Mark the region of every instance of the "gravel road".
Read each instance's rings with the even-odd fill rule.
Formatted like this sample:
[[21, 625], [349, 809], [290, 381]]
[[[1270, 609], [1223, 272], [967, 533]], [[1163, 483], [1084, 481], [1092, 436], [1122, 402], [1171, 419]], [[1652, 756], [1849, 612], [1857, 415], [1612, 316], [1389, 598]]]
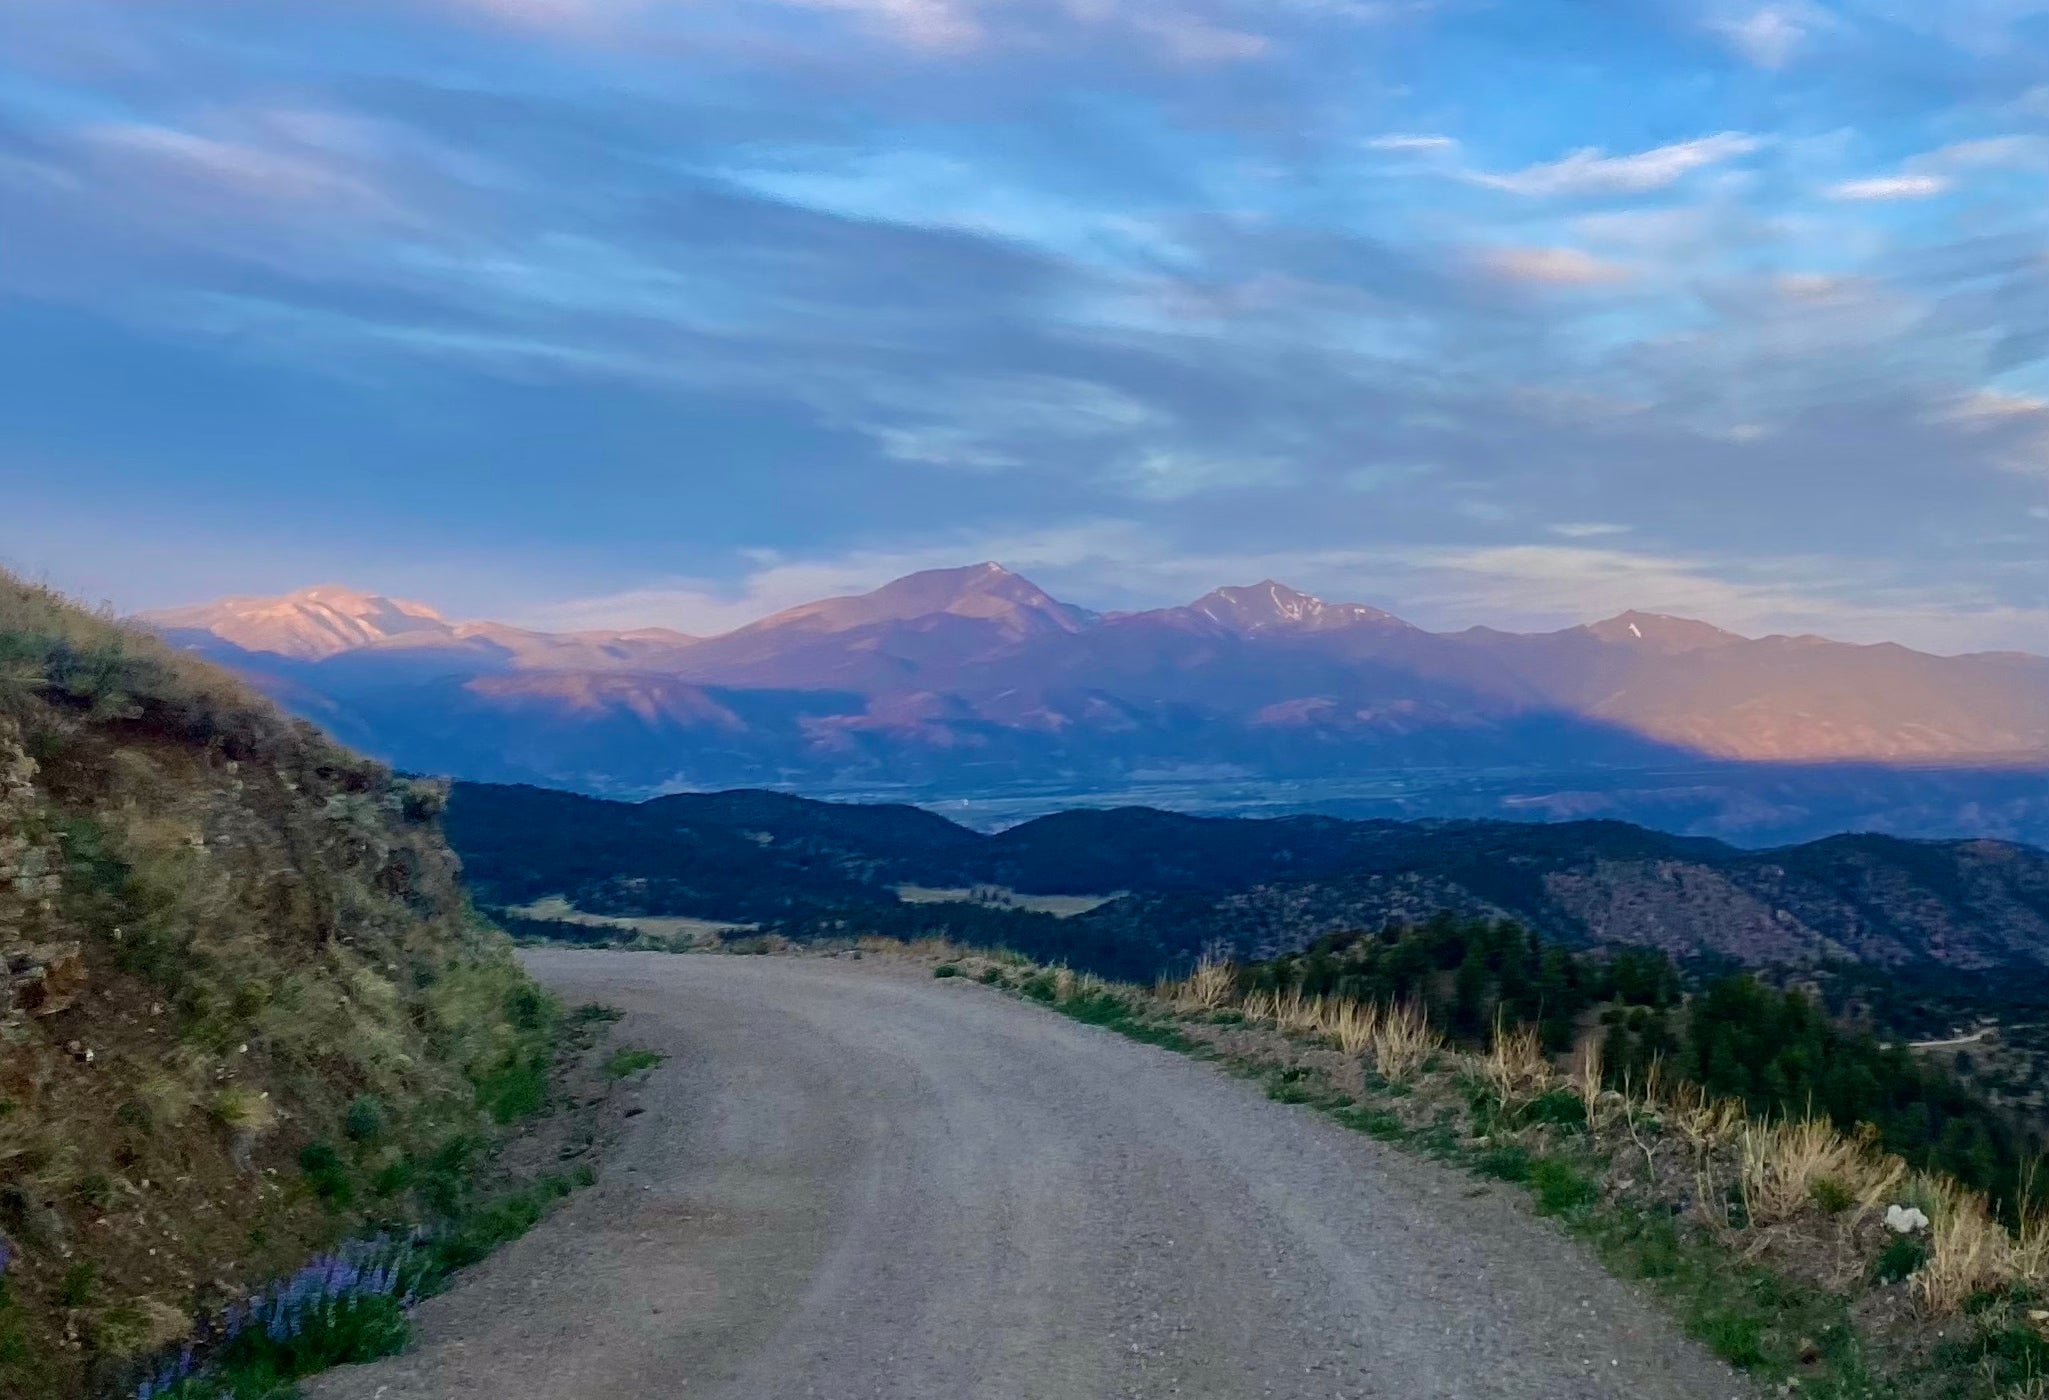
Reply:
[[572, 1003], [599, 999], [627, 1011], [619, 1036], [671, 1056], [636, 1093], [639, 1107], [599, 1183], [420, 1310], [421, 1345], [403, 1358], [331, 1373], [307, 1388], [312, 1400], [582, 1400], [799, 1400], [1114, 1400], [1118, 1397], [1303, 1400], [1539, 1397], [1732, 1398], [1753, 1392], [1509, 1193], [1393, 1151], [1200, 1063], [1067, 1020], [986, 989], [883, 960], [810, 960], [541, 950], [526, 955], [531, 969]]

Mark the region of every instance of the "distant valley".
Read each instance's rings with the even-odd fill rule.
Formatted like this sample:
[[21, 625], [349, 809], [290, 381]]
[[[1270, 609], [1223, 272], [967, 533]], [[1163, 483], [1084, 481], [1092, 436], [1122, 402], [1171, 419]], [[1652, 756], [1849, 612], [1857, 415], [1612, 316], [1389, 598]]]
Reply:
[[1112, 794], [1218, 813], [1322, 811], [1360, 817], [1616, 818], [1760, 846], [1861, 829], [2049, 841], [2049, 658], [2013, 652], [1948, 657], [1806, 637], [1745, 638], [1696, 621], [1636, 612], [1554, 633], [1427, 632], [1373, 606], [1327, 603], [1273, 582], [1220, 589], [1183, 607], [1102, 615], [1061, 602], [1013, 572], [991, 564], [911, 575], [866, 595], [821, 600], [713, 638], [660, 629], [562, 634], [444, 618], [425, 606], [332, 587], [157, 613], [142, 619], [179, 644], [235, 668], [289, 707], [356, 745], [405, 768], [625, 797], [741, 786], [938, 803], [986, 826]]
[[[1615, 823], [1351, 822], [1328, 818], [1210, 819], [1144, 809], [1077, 811], [1040, 818], [989, 836], [913, 807], [822, 803], [765, 792], [676, 795], [633, 805], [526, 787], [457, 784], [447, 830], [481, 902], [503, 911], [554, 898], [593, 916], [724, 921], [815, 937], [839, 928], [998, 943], [1143, 982], [1217, 944], [1244, 958], [1294, 951], [1329, 933], [1426, 919], [1439, 912], [1516, 920], [1566, 944], [1650, 947], [1674, 956], [1762, 967], [1843, 965], [1968, 976], [2049, 970], [2049, 851], [1991, 841], [1926, 842], [1853, 835], [1760, 853]], [[936, 903], [925, 892], [982, 888], [994, 896], [982, 904]]]

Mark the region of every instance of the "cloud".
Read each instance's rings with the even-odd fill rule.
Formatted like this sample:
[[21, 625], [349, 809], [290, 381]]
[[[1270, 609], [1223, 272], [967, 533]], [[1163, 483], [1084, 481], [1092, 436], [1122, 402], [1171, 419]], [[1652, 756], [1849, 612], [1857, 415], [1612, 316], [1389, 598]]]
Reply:
[[1710, 21], [1710, 27], [1723, 35], [1740, 54], [1757, 67], [1775, 70], [1786, 66], [1817, 24], [1827, 22], [1826, 16], [1806, 5], [1767, 5], [1739, 18], [1733, 17]]
[[1562, 287], [1579, 287], [1609, 284], [1630, 279], [1633, 274], [1628, 266], [1598, 258], [1584, 250], [1567, 247], [1513, 247], [1488, 250], [1481, 255], [1481, 264], [1494, 276], [1513, 282]]
[[1459, 141], [1447, 135], [1422, 133], [1391, 133], [1367, 140], [1366, 144], [1369, 149], [1402, 153], [1450, 153], [1459, 149]]
[[1274, 46], [1271, 40], [1263, 35], [1221, 25], [1199, 15], [1168, 13], [1137, 13], [1130, 22], [1134, 31], [1152, 41], [1161, 53], [1174, 62], [1195, 68], [1249, 61], [1269, 56]]
[[392, 212], [395, 203], [373, 180], [347, 167], [305, 140], [282, 140], [279, 128], [293, 129], [301, 136], [318, 131], [324, 119], [318, 114], [238, 113], [241, 124], [262, 128], [250, 139], [224, 139], [166, 126], [132, 122], [89, 124], [78, 132], [78, 141], [127, 167], [131, 178], [166, 177], [188, 188], [210, 187], [243, 201], [337, 212]]
[[1925, 199], [1946, 193], [1951, 187], [1951, 181], [1940, 175], [1921, 173], [1908, 173], [1899, 175], [1847, 180], [1829, 186], [1826, 192], [1830, 198], [1841, 201], [1872, 202]]
[[2049, 141], [2037, 136], [2011, 134], [1957, 142], [1907, 160], [1898, 174], [1843, 181], [1830, 186], [1826, 191], [1831, 198], [1847, 201], [1886, 201], [1930, 198], [1949, 192], [1955, 185], [1958, 172], [2022, 168], [2049, 169]]
[[848, 14], [878, 33], [915, 48], [933, 50], [963, 49], [983, 42], [987, 34], [971, 0], [867, 0], [781, 0], [796, 7]]
[[1942, 415], [1949, 420], [1978, 425], [2049, 416], [2049, 400], [2037, 396], [1990, 389], [1978, 389], [1964, 396]]
[[1570, 539], [1592, 538], [1630, 533], [1634, 527], [1625, 524], [1602, 522], [1568, 522], [1555, 524], [1548, 527], [1551, 533]]
[[1643, 193], [1668, 187], [1694, 171], [1727, 162], [1759, 150], [1764, 142], [1744, 133], [1726, 131], [1627, 155], [1611, 156], [1599, 147], [1583, 147], [1556, 161], [1534, 165], [1509, 173], [1472, 172], [1467, 177], [1476, 183], [1522, 195], [1555, 196]]

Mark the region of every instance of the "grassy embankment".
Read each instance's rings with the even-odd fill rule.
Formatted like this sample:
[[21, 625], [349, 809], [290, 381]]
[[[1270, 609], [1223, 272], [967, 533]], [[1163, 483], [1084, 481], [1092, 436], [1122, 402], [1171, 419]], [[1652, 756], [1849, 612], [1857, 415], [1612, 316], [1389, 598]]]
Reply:
[[[558, 1006], [520, 971], [507, 939], [471, 912], [438, 829], [441, 788], [400, 779], [283, 716], [228, 677], [110, 620], [0, 574], [0, 1394], [50, 1400], [135, 1389], [144, 1368], [262, 1351], [263, 1327], [219, 1347], [222, 1315], [283, 1278], [310, 1294], [347, 1281], [359, 1301], [301, 1317], [293, 1347], [249, 1360], [235, 1394], [271, 1394], [307, 1366], [397, 1344], [404, 1332], [401, 1299], [518, 1230], [569, 1180], [510, 1181], [498, 1150], [513, 1126], [544, 1111], [567, 1024]], [[328, 1262], [326, 1283], [305, 1283], [306, 1262], [363, 1236], [405, 1240], [426, 1229], [396, 1286], [373, 1245]]]
[[[1928, 1400], [2032, 1400], [2049, 1394], [2049, 1218], [2028, 1211], [2010, 1228], [1989, 1199], [1939, 1171], [1914, 1170], [1863, 1130], [1842, 1131], [1823, 1117], [1760, 1118], [1660, 1069], [1613, 1082], [1602, 1064], [1602, 1038], [1589, 1037], [1565, 1057], [1545, 1053], [1538, 1026], [1503, 1018], [1474, 1045], [1450, 1044], [1417, 1002], [1382, 1004], [1261, 987], [1259, 971], [1206, 961], [1187, 978], [1142, 989], [1004, 955], [928, 942], [907, 948], [942, 976], [988, 984], [1146, 1043], [1213, 1060], [1229, 1072], [1258, 1080], [1273, 1099], [1326, 1114], [1344, 1127], [1528, 1192], [1535, 1210], [1591, 1246], [1616, 1274], [1641, 1282], [1669, 1306], [1686, 1330], [1732, 1364], [1789, 1394]], [[1895, 1234], [1883, 1219], [1894, 1204], [1924, 1211], [1929, 1227]], [[875, 940], [862, 947], [902, 953], [908, 946]]]

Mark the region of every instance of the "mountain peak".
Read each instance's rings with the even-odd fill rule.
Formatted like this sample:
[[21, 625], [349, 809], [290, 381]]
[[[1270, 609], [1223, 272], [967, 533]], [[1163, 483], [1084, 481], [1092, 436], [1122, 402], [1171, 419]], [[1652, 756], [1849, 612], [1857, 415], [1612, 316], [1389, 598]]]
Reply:
[[162, 631], [205, 631], [246, 651], [271, 653], [303, 660], [316, 660], [393, 637], [421, 631], [447, 635], [454, 629], [437, 611], [423, 604], [331, 584], [320, 585], [273, 597], [233, 597], [206, 604], [142, 614], [141, 621]]
[[1697, 620], [1661, 614], [1632, 610], [1584, 627], [1585, 631], [1607, 643], [1648, 648], [1666, 655], [1729, 646], [1748, 640], [1739, 635]]
[[993, 621], [1017, 636], [1047, 631], [1078, 632], [1094, 618], [1088, 611], [1059, 602], [1029, 580], [991, 561], [969, 566], [921, 571], [896, 579], [868, 593], [828, 599], [784, 611], [742, 630], [799, 628], [820, 633], [840, 632], [882, 623], [905, 623], [942, 615]]
[[1362, 604], [1331, 604], [1272, 579], [1250, 585], [1220, 587], [1189, 605], [1189, 609], [1240, 635], [1285, 631], [1321, 631], [1364, 624], [1407, 626], [1388, 613]]

